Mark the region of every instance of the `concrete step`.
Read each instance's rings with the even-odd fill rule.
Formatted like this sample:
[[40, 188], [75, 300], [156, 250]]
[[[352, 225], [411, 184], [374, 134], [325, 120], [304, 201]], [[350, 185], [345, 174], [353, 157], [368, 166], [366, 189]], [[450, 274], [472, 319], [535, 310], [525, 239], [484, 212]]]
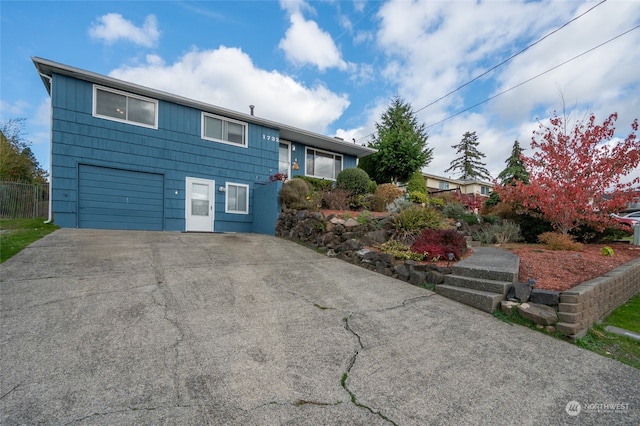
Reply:
[[435, 287], [435, 291], [436, 293], [448, 298], [490, 313], [496, 310], [498, 306], [503, 299], [502, 295], [494, 293], [442, 284]]
[[465, 276], [461, 276], [450, 274], [444, 275], [444, 284], [456, 287], [466, 288], [500, 294], [504, 297], [506, 296], [513, 283], [509, 282], [484, 279], [480, 278], [473, 278]]
[[475, 249], [472, 255], [453, 265], [452, 272], [454, 275], [498, 281], [504, 281], [513, 283], [518, 281], [519, 257], [508, 251], [492, 247], [479, 247]]
[[518, 273], [517, 269], [513, 270], [497, 267], [499, 268], [493, 268], [489, 266], [484, 266], [480, 268], [473, 265], [469, 266], [456, 264], [452, 268], [452, 273], [455, 275], [479, 279], [483, 279], [497, 281], [501, 281], [513, 283], [517, 281]]

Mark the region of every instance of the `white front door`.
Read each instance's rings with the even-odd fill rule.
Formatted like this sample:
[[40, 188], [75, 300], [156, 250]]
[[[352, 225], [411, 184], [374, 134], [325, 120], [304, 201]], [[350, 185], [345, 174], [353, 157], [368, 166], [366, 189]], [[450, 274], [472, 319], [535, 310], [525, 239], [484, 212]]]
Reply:
[[196, 178], [186, 177], [186, 231], [203, 232], [213, 232], [214, 228], [214, 195], [215, 181]]

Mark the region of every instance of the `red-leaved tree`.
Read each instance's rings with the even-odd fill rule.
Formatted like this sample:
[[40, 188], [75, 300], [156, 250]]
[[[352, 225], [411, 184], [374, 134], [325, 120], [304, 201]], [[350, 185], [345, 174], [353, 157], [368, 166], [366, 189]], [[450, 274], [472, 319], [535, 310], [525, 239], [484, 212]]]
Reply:
[[614, 140], [616, 113], [609, 116], [601, 125], [596, 124], [593, 113], [586, 121], [577, 122], [572, 130], [567, 130], [566, 121], [556, 114], [550, 119], [550, 125], [539, 124], [539, 128], [533, 132], [531, 147], [534, 152], [531, 157], [522, 157], [530, 176], [529, 185], [518, 182], [513, 186], [509, 185], [496, 187], [501, 199], [533, 214], [541, 216], [550, 222], [554, 228], [564, 234], [581, 225], [590, 225], [600, 230], [613, 224], [610, 214], [624, 209], [627, 203], [634, 199], [639, 188], [640, 176], [621, 184], [622, 178], [633, 172], [640, 162], [640, 142], [636, 137], [638, 119], [633, 120], [631, 133], [623, 140]]

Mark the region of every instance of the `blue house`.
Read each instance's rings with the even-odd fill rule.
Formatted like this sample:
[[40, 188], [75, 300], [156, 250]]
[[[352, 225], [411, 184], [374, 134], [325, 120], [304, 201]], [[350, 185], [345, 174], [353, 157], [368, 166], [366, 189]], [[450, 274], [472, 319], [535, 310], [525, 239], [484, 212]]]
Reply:
[[32, 59], [51, 97], [51, 210], [55, 224], [64, 227], [209, 232], [249, 232], [273, 234], [280, 208], [277, 198], [280, 182], [270, 182], [270, 177], [278, 173], [334, 179], [341, 170], [356, 166], [358, 158], [374, 152], [369, 148], [254, 116], [252, 106], [249, 114], [234, 111], [39, 58]]

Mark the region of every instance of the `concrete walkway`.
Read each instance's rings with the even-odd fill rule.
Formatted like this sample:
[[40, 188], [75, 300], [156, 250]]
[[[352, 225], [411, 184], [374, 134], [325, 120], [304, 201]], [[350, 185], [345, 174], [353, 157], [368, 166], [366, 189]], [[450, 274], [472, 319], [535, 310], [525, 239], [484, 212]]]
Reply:
[[4, 425], [39, 423], [97, 425], [132, 424], [286, 424], [413, 425], [436, 424], [640, 424], [640, 371], [526, 328], [507, 324], [492, 316], [399, 281], [324, 256], [293, 243], [267, 236], [240, 234], [194, 234], [61, 229], [39, 241], [0, 266], [1, 327], [0, 334], [0, 423]]

